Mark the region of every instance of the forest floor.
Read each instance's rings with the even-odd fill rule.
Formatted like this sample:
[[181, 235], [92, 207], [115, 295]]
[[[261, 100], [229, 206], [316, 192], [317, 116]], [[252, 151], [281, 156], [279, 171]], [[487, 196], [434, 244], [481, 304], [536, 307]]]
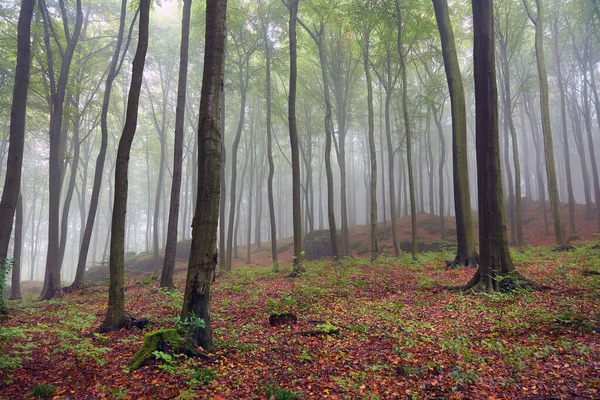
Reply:
[[[143, 331], [135, 329], [103, 334], [96, 333], [106, 310], [107, 286], [96, 286], [50, 301], [8, 301], [9, 314], [0, 321], [0, 399], [43, 398], [70, 399], [192, 399], [322, 399], [462, 398], [471, 399], [512, 398], [527, 399], [600, 398], [600, 277], [584, 275], [584, 271], [600, 266], [600, 249], [588, 241], [572, 252], [560, 253], [545, 247], [529, 247], [512, 255], [520, 273], [551, 288], [542, 291], [463, 296], [447, 287], [466, 283], [474, 270], [444, 270], [444, 262], [452, 257], [452, 253], [423, 253], [416, 262], [405, 256], [398, 259], [383, 257], [374, 264], [363, 258], [307, 263], [307, 272], [299, 278], [289, 278], [290, 266], [277, 273], [269, 267], [245, 266], [218, 278], [213, 291], [212, 313], [213, 333], [217, 350], [206, 360], [156, 353], [157, 360], [135, 371], [127, 370], [148, 331], [174, 327], [181, 307], [184, 274], [176, 275], [177, 291], [161, 291], [155, 279], [129, 281], [126, 290], [126, 311], [135, 318], [147, 317], [152, 324]], [[294, 324], [271, 327], [269, 316], [292, 312], [299, 320]]]

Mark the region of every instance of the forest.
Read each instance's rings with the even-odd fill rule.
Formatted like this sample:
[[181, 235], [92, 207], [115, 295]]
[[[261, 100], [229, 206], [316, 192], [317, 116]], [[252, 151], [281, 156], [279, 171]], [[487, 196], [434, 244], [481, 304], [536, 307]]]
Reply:
[[273, 0], [0, 0], [0, 399], [396, 399], [600, 399], [600, 181], [597, 165], [600, 145], [600, 5], [594, 0]]

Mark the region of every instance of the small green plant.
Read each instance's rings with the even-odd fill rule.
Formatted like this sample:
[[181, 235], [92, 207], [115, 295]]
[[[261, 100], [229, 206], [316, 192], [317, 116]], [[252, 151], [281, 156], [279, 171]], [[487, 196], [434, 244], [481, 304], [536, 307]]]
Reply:
[[191, 312], [185, 320], [181, 320], [179, 316], [176, 318], [176, 328], [179, 333], [183, 335], [192, 331], [199, 328], [202, 329], [206, 326], [205, 322], [201, 317], [196, 316], [194, 312]]
[[324, 322], [326, 323], [316, 325], [315, 328], [316, 331], [319, 332], [326, 334], [335, 334], [339, 333], [340, 329], [340, 328], [328, 322]]
[[265, 393], [266, 397], [273, 400], [298, 400], [301, 398], [299, 394], [291, 390], [280, 387], [278, 384], [271, 384], [267, 385]]
[[31, 392], [31, 396], [37, 398], [49, 398], [53, 397], [56, 392], [56, 388], [54, 385], [48, 384], [43, 384], [41, 385], [37, 385], [32, 388]]
[[215, 380], [217, 376], [217, 371], [213, 369], [209, 368], [197, 370], [191, 373], [187, 381], [188, 385], [191, 387], [203, 386], [207, 386], [211, 384]]

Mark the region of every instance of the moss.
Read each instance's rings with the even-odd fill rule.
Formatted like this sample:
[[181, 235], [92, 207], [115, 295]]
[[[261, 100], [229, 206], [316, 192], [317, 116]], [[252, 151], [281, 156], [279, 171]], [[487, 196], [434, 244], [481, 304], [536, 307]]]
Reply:
[[143, 366], [148, 364], [149, 361], [155, 359], [154, 352], [158, 351], [175, 354], [185, 354], [194, 356], [198, 354], [194, 347], [183, 338], [181, 336], [176, 329], [162, 329], [146, 334], [144, 342], [141, 349], [135, 355], [130, 367], [131, 372]]

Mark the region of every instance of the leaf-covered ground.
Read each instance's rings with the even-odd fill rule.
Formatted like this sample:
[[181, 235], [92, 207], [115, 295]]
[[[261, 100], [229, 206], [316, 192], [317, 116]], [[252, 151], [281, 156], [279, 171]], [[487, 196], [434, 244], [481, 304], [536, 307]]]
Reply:
[[[289, 270], [276, 273], [267, 267], [247, 266], [217, 280], [213, 300], [213, 330], [218, 350], [208, 359], [194, 359], [161, 353], [152, 364], [130, 373], [127, 368], [148, 331], [174, 327], [182, 300], [183, 276], [178, 275], [178, 292], [165, 292], [152, 280], [129, 282], [126, 293], [128, 313], [137, 318], [146, 317], [153, 322], [144, 332], [135, 329], [106, 334], [94, 333], [105, 313], [107, 287], [98, 286], [48, 302], [9, 302], [10, 315], [0, 322], [0, 398], [15, 399], [37, 396], [64, 399], [130, 398], [287, 399], [299, 398], [368, 399], [414, 398], [531, 398], [600, 398], [600, 276], [582, 276], [583, 271], [600, 265], [600, 251], [589, 244], [568, 253], [557, 253], [543, 247], [513, 253], [518, 269], [533, 280], [552, 287], [548, 290], [497, 295], [464, 296], [445, 288], [467, 282], [474, 271], [444, 271], [444, 261], [453, 255], [446, 253], [426, 253], [417, 261], [383, 258], [374, 265], [363, 259], [308, 264], [308, 272], [298, 279], [288, 278]], [[298, 324], [273, 327], [269, 325], [269, 315], [289, 312], [298, 316]]]

